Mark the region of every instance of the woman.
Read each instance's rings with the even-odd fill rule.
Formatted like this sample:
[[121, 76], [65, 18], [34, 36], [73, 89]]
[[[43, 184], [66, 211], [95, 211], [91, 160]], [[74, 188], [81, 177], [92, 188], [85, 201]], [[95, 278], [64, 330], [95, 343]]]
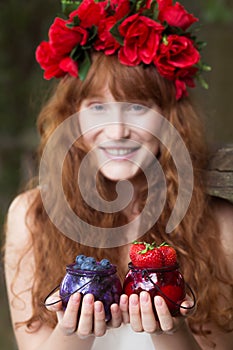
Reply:
[[[44, 69], [47, 78], [64, 76], [40, 114], [38, 123], [41, 139], [39, 154], [42, 162], [46, 148], [58, 126], [63, 125], [74, 113], [79, 112], [76, 126], [81, 135], [70, 147], [66, 155], [62, 171], [62, 184], [66, 199], [75, 214], [85, 222], [100, 228], [116, 228], [132, 222], [140, 215], [148, 200], [151, 208], [146, 220], [149, 224], [146, 231], [142, 231], [142, 223], [134, 227], [137, 237], [145, 241], [168, 242], [176, 248], [180, 265], [185, 278], [195, 292], [197, 299], [197, 307], [194, 312], [180, 309], [181, 317], [172, 317], [163, 298], [157, 296], [152, 302], [145, 291], [139, 297], [122, 295], [119, 304], [111, 305], [112, 321], [106, 325], [102, 302], [95, 301], [91, 293], [84, 296], [81, 305], [79, 292], [71, 296], [67, 309], [63, 312], [60, 301], [47, 309], [40, 304], [64, 275], [64, 267], [73, 261], [76, 255], [83, 254], [100, 259], [107, 258], [117, 265], [119, 276], [123, 279], [127, 271], [129, 243], [119, 240], [118, 244], [104, 248], [104, 243], [85, 245], [82, 239], [85, 233], [80, 225], [78, 238], [75, 242], [66, 230], [58, 230], [58, 222], [68, 222], [60, 202], [60, 193], [56, 193], [57, 159], [60, 151], [54, 147], [45, 177], [46, 181], [17, 197], [10, 206], [7, 223], [5, 262], [8, 291], [13, 325], [19, 349], [106, 349], [110, 347], [118, 349], [213, 349], [231, 350], [233, 341], [232, 324], [232, 246], [230, 240], [230, 229], [233, 223], [232, 206], [226, 202], [210, 198], [205, 191], [204, 171], [207, 157], [201, 123], [187, 95], [186, 85], [192, 85], [194, 76], [200, 72], [200, 58], [198, 49], [184, 31], [196, 20], [178, 4], [173, 5], [170, 1], [158, 1], [159, 13], [157, 20], [153, 18], [155, 1], [140, 2], [135, 9], [135, 1], [112, 1], [107, 8], [105, 2], [83, 1], [81, 5], [77, 5], [66, 21], [57, 18], [50, 30], [50, 41], [41, 45], [37, 52], [37, 58]], [[160, 119], [154, 116], [162, 115], [164, 119], [173, 125], [181, 137], [191, 158], [194, 178], [192, 196], [185, 215], [173, 228], [172, 234], [166, 234], [166, 225], [177, 199], [179, 187], [177, 170], [171, 155], [175, 144], [173, 139], [167, 141], [168, 135], [159, 135]], [[98, 170], [96, 185], [102, 198], [111, 202], [117, 198], [116, 183], [121, 180], [130, 180], [134, 187], [133, 198], [122, 210], [109, 212], [96, 209], [85, 203], [77, 183], [78, 174], [85, 156], [94, 149], [95, 164]], [[159, 182], [157, 173], [149, 172], [149, 186], [143, 169], [151, 169], [151, 163], [158, 161], [166, 180], [167, 194], [162, 213], [154, 223], [152, 219], [159, 201], [155, 191], [147, 198], [151, 183], [154, 190]], [[170, 46], [171, 52], [178, 43], [187, 43], [168, 61], [165, 52]], [[133, 49], [130, 34], [135, 23], [142, 31], [136, 35], [138, 40]], [[118, 27], [117, 34], [123, 37], [123, 45], [108, 31], [115, 23]], [[50, 212], [45, 204], [43, 193], [50, 197]], [[192, 302], [188, 296], [182, 306], [192, 306]], [[58, 300], [59, 296], [55, 293], [46, 303]], [[151, 303], [154, 303], [159, 321], [155, 319]], [[129, 123], [122, 116], [133, 116], [133, 123]], [[103, 115], [114, 119], [102, 122]], [[183, 61], [182, 67], [174, 66], [179, 60]], [[88, 180], [85, 184], [85, 192], [89, 193]], [[75, 124], [70, 124], [71, 135], [75, 128]], [[148, 154], [153, 154], [152, 161], [148, 162]], [[181, 20], [177, 13], [182, 14], [182, 23], [173, 22]], [[148, 36], [141, 36], [149, 27]], [[175, 27], [183, 29], [173, 33]], [[99, 29], [96, 35], [93, 25]], [[61, 219], [53, 222], [56, 215]], [[183, 183], [190, 185], [190, 179]], [[77, 323], [78, 311], [81, 317]], [[119, 106], [127, 106], [123, 111]], [[65, 133], [64, 139], [71, 136]]]

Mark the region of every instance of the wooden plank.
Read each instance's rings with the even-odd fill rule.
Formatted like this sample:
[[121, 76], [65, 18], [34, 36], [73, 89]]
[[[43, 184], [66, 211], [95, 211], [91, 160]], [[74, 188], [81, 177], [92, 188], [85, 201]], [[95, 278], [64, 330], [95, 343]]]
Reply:
[[212, 170], [227, 171], [233, 172], [233, 144], [229, 144], [214, 151], [210, 154], [209, 163], [209, 164], [208, 168]]
[[224, 172], [212, 171], [208, 171], [207, 174], [207, 189], [208, 193], [214, 196], [227, 199], [232, 202], [233, 202], [233, 172]]
[[212, 152], [210, 156], [209, 161], [207, 172], [207, 190], [210, 195], [216, 196], [221, 198], [225, 198], [233, 203], [233, 144], [228, 144], [230, 145], [225, 145], [217, 150]]

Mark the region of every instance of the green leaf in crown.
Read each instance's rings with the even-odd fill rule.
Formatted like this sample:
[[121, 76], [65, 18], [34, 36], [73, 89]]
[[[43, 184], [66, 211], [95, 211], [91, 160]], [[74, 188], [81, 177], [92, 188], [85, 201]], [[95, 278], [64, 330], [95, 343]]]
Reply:
[[84, 52], [84, 56], [83, 60], [79, 63], [78, 71], [79, 77], [81, 81], [84, 81], [89, 70], [91, 65], [91, 61], [89, 53], [85, 50]]
[[110, 30], [110, 32], [112, 35], [121, 46], [125, 45], [124, 44], [124, 40], [122, 36], [120, 34], [118, 29], [119, 25], [123, 22], [126, 17], [123, 18], [116, 23]]
[[82, 1], [82, 0], [77, 1], [65, 0], [61, 0], [62, 12], [68, 17], [70, 13], [78, 8]]

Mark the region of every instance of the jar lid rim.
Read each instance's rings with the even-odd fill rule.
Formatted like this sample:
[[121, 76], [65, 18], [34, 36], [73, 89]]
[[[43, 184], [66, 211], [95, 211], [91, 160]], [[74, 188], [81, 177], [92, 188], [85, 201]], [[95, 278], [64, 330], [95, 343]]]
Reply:
[[116, 273], [117, 269], [116, 265], [114, 265], [112, 264], [110, 268], [106, 268], [102, 270], [88, 270], [78, 269], [74, 269], [75, 263], [73, 263], [66, 266], [66, 271], [72, 273], [72, 274], [81, 275], [108, 275]]
[[147, 267], [149, 268], [138, 267], [132, 264], [132, 262], [129, 262], [128, 266], [130, 270], [137, 271], [141, 271], [156, 272], [167, 272], [175, 270], [179, 268], [180, 267], [178, 263], [175, 264], [171, 266], [156, 267]]

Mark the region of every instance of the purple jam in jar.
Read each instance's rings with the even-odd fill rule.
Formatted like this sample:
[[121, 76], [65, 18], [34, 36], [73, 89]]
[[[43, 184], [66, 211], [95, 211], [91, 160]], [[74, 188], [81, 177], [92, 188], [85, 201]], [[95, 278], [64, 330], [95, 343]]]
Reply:
[[75, 263], [66, 266], [66, 274], [63, 279], [60, 286], [60, 295], [62, 300], [63, 308], [65, 309], [67, 305], [69, 298], [74, 291], [79, 291], [83, 295], [90, 293], [94, 295], [94, 299], [102, 302], [104, 307], [105, 313], [105, 319], [107, 323], [111, 318], [110, 306], [114, 303], [119, 303], [120, 296], [122, 293], [122, 287], [119, 279], [117, 275], [117, 270], [115, 265], [111, 265], [107, 268], [93, 271], [94, 270], [86, 270], [78, 269]]

